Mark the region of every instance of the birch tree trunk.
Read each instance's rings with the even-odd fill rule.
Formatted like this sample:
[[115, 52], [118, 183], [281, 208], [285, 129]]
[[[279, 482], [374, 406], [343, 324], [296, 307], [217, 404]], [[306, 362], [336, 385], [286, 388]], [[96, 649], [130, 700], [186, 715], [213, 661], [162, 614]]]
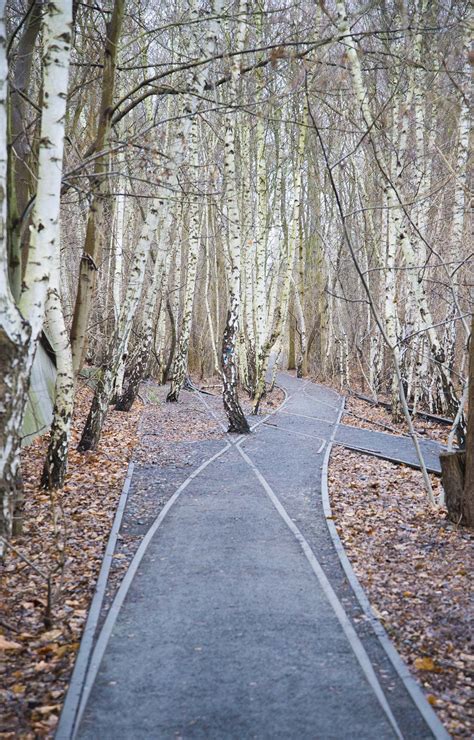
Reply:
[[258, 382], [254, 399], [253, 414], [257, 414], [260, 402], [265, 390], [265, 379], [271, 350], [281, 334], [287, 317], [291, 286], [297, 243], [298, 239], [302, 189], [302, 176], [307, 126], [307, 108], [305, 103], [302, 122], [300, 126], [293, 184], [293, 204], [286, 259], [286, 264], [280, 298], [275, 310], [274, 322], [270, 333], [262, 347], [258, 359], [259, 365]]
[[[200, 230], [199, 205], [197, 193], [197, 177], [199, 161], [198, 152], [198, 121], [195, 115], [198, 103], [204, 92], [206, 80], [205, 69], [201, 66], [196, 66], [193, 70], [189, 93], [185, 101], [185, 116], [180, 137], [180, 158], [184, 153], [189, 129], [189, 147], [188, 154], [191, 164], [194, 193], [191, 198], [190, 217], [190, 227], [188, 265], [183, 312], [170, 390], [167, 396], [167, 402], [177, 402], [186, 377], [194, 298], [201, 233]], [[204, 57], [210, 56], [215, 52], [217, 41], [217, 25], [211, 21], [205, 40]], [[221, 14], [223, 7], [223, 0], [216, 0], [214, 9], [217, 16]], [[198, 13], [194, 4], [193, 12], [197, 19]], [[174, 170], [176, 178], [177, 169]]]
[[130, 274], [125, 297], [120, 313], [120, 318], [108, 350], [108, 356], [99, 377], [91, 406], [78, 447], [80, 452], [96, 449], [99, 442], [103, 426], [114, 391], [114, 384], [117, 373], [127, 351], [130, 334], [136, 309], [142, 294], [145, 272], [149, 254], [151, 242], [156, 232], [159, 218], [159, 205], [155, 200], [149, 208], [142, 230], [138, 245], [130, 269]]
[[168, 231], [164, 232], [162, 228], [158, 228], [159, 242], [156, 252], [152, 279], [145, 296], [140, 333], [140, 346], [127, 375], [127, 387], [117, 400], [115, 408], [121, 411], [130, 411], [139, 391], [140, 383], [144, 378], [149, 364], [154, 335], [154, 320], [160, 286], [162, 290], [162, 305], [161, 312], [165, 315], [165, 301], [163, 297], [167, 287], [166, 282], [169, 270], [170, 254], [169, 244], [171, 240], [171, 235]]
[[[191, 200], [189, 232], [189, 245], [183, 313], [170, 390], [165, 399], [169, 402], [177, 402], [186, 377], [190, 336], [191, 332], [193, 310], [201, 234], [201, 224], [198, 195], [193, 193]], [[193, 121], [189, 141], [189, 148], [192, 154], [192, 164], [197, 172], [198, 160], [197, 121]]]
[[28, 243], [28, 232], [25, 226], [25, 211], [32, 193], [33, 175], [31, 164], [31, 155], [27, 132], [28, 125], [27, 106], [36, 45], [41, 26], [42, 4], [41, 0], [30, 0], [19, 42], [16, 51], [16, 57], [12, 84], [10, 89], [9, 114], [8, 126], [10, 146], [9, 150], [8, 207], [9, 258], [10, 284], [15, 301], [20, 299], [23, 267], [27, 259]]
[[[72, 12], [70, 0], [63, 0], [54, 4], [49, 4], [43, 20], [43, 101], [41, 117], [37, 191], [32, 217], [28, 265], [24, 277], [18, 312], [15, 308], [8, 283], [6, 240], [6, 165], [5, 136], [0, 137], [0, 180], [1, 226], [0, 231], [1, 287], [0, 294], [2, 302], [0, 338], [2, 347], [0, 352], [1, 362], [2, 392], [0, 498], [0, 536], [8, 538], [12, 530], [15, 499], [19, 489], [20, 473], [19, 463], [20, 437], [32, 364], [43, 324], [46, 298], [54, 256], [59, 250], [59, 224], [64, 132], [70, 51]], [[0, 116], [5, 117], [6, 79], [5, 36], [4, 27], [0, 29], [1, 43]]]
[[48, 448], [43, 469], [41, 483], [42, 487], [50, 489], [63, 488], [67, 466], [72, 417], [74, 406], [74, 391], [75, 387], [71, 347], [68, 329], [66, 325], [60, 292], [60, 243], [58, 239], [46, 304], [45, 320], [48, 336], [55, 354], [56, 364], [55, 400]]
[[8, 267], [9, 263], [7, 247], [7, 167], [8, 161], [6, 131], [7, 127], [7, 83], [8, 71], [4, 9], [4, 4], [0, 12], [0, 130], [2, 134], [0, 138], [0, 396], [2, 400], [0, 408], [0, 557], [3, 557], [5, 547], [3, 538], [8, 539], [12, 533], [14, 504], [18, 488], [22, 485], [19, 461], [20, 433], [22, 418], [22, 404], [21, 399], [25, 397], [27, 386], [27, 375], [23, 368], [28, 346], [31, 336], [31, 328], [21, 315], [16, 305], [10, 288]]
[[[359, 265], [350, 235], [341, 202], [330, 167], [323, 141], [313, 117], [312, 117], [324, 155], [328, 173], [336, 200], [344, 232], [344, 237], [351, 254], [356, 269], [369, 301], [374, 318], [385, 341], [392, 353], [396, 377], [398, 382], [399, 396], [403, 412], [416, 452], [429, 500], [432, 505], [435, 503], [430, 479], [427, 472], [426, 466], [413, 425], [406, 398], [398, 359], [397, 346], [392, 344], [379, 314], [373, 301], [367, 281]], [[344, 0], [337, 0], [338, 30], [344, 38], [348, 48], [347, 55], [349, 63], [349, 68], [353, 83], [366, 125], [371, 129], [373, 121], [364, 90], [361, 67], [353, 39], [349, 32], [349, 23], [345, 7]], [[389, 189], [394, 190], [390, 179], [388, 183]]]
[[109, 187], [108, 177], [109, 165], [109, 156], [106, 151], [109, 141], [116, 81], [116, 73], [118, 58], [118, 47], [124, 16], [125, 0], [115, 0], [110, 22], [105, 30], [107, 34], [103, 62], [102, 93], [95, 145], [95, 151], [104, 153], [95, 160], [91, 207], [89, 209], [83, 254], [81, 259], [79, 277], [71, 331], [71, 340], [74, 372], [76, 376], [82, 366], [87, 345], [87, 332], [97, 278], [97, 271], [105, 236], [104, 213], [105, 200]]
[[[472, 64], [471, 49], [473, 34], [474, 8], [471, 4], [465, 23], [465, 29], [463, 41], [463, 50], [464, 62], [463, 71], [466, 82], [461, 94], [456, 157], [456, 174], [452, 213], [450, 243], [447, 258], [449, 263], [457, 261], [462, 252], [466, 211], [466, 195], [468, 191], [469, 163], [469, 139], [471, 131], [472, 75]], [[445, 362], [450, 370], [454, 363], [457, 331], [455, 318], [457, 308], [453, 306], [448, 316], [451, 320], [446, 326], [444, 344], [444, 350]], [[453, 289], [457, 295], [457, 283], [453, 282]]]
[[[239, 333], [240, 309], [241, 249], [241, 234], [237, 195], [235, 145], [236, 147], [235, 124], [235, 113], [227, 110], [225, 119], [224, 168], [229, 235], [229, 269], [228, 273], [229, 291], [229, 304], [222, 342], [222, 362], [223, 404], [229, 423], [228, 431], [232, 433], [248, 433], [250, 428], [241, 408], [238, 397], [238, 380], [236, 351]], [[245, 43], [247, 10], [247, 0], [240, 0], [238, 14], [239, 19], [236, 46], [237, 51], [242, 51]], [[234, 57], [231, 69], [230, 98], [235, 101], [237, 95], [237, 85], [240, 75], [240, 62], [238, 57]]]
[[[266, 301], [266, 262], [268, 191], [265, 152], [265, 133], [263, 117], [257, 114], [256, 135], [257, 159], [256, 157], [257, 196], [256, 254], [255, 285], [255, 360], [254, 383], [253, 396], [259, 384], [259, 374], [262, 370], [262, 366], [258, 361], [265, 338], [267, 328], [266, 323], [267, 308]], [[261, 26], [265, 2], [262, 0], [260, 10], [260, 22], [259, 35], [262, 35]], [[257, 72], [257, 83], [263, 89], [263, 73]]]

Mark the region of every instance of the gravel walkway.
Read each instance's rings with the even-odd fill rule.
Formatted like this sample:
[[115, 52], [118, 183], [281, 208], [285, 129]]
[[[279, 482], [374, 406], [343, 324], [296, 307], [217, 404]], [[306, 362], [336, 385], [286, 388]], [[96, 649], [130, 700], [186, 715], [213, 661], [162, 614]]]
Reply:
[[[76, 729], [78, 738], [286, 738], [412, 738], [447, 737], [428, 704], [414, 702], [357, 600], [333, 546], [321, 502], [321, 488], [325, 480], [328, 451], [340, 418], [341, 398], [331, 390], [281, 374], [278, 379], [289, 395], [281, 410], [260, 420], [252, 436], [213, 441], [209, 456], [183, 482], [148, 529], [110, 609], [92, 655]], [[147, 490], [163, 487], [163, 469], [148, 468]], [[57, 738], [73, 736], [59, 732]]]

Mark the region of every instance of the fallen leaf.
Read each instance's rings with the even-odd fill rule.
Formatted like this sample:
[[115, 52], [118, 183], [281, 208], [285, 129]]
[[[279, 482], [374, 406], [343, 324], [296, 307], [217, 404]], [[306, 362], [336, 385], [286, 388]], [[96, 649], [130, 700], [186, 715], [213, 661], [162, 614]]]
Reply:
[[0, 637], [0, 650], [17, 650], [22, 649], [23, 646], [21, 644], [11, 641], [6, 640], [1, 634]]
[[438, 670], [434, 662], [431, 658], [427, 657], [421, 658], [416, 658], [414, 662], [415, 669], [426, 671], [433, 671]]

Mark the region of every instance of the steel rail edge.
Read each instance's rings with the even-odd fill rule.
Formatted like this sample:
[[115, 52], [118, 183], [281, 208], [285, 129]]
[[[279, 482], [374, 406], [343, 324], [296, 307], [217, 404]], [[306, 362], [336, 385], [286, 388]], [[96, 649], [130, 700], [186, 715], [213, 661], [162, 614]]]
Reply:
[[134, 467], [134, 463], [130, 461], [107, 543], [93, 597], [83, 632], [78, 653], [75, 662], [55, 736], [56, 740], [65, 740], [71, 738], [74, 726], [93, 647], [94, 638], [99, 620], [119, 532], [129, 493]]
[[408, 693], [436, 740], [447, 740], [451, 737], [427, 700], [421, 688], [410, 672], [408, 667], [396, 649], [383, 626], [374, 613], [368, 598], [355, 573], [349, 560], [332, 518], [332, 511], [329, 498], [328, 477], [329, 459], [334, 440], [344, 409], [345, 399], [343, 398], [339, 415], [334, 427], [333, 433], [326, 448], [322, 469], [322, 484], [321, 491], [323, 507], [327, 526], [336, 552], [349, 583], [367, 619], [393, 667], [403, 683]]

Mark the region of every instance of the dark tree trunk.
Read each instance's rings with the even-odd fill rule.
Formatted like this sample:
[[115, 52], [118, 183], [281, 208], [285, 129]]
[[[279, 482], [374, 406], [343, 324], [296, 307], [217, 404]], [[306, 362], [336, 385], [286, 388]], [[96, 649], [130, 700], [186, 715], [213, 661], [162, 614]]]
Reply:
[[112, 394], [113, 386], [117, 368], [111, 363], [106, 363], [102, 368], [88, 415], [77, 450], [83, 452], [96, 449], [99, 443], [102, 429], [106, 419]]
[[452, 453], [443, 453], [440, 457], [442, 472], [442, 478], [449, 518], [456, 523], [469, 527], [474, 529], [474, 313], [471, 320], [471, 328], [469, 352], [468, 401], [468, 412], [465, 450]]
[[69, 442], [68, 434], [64, 431], [56, 440], [54, 448], [48, 449], [43, 468], [40, 485], [42, 489], [51, 490], [62, 489], [64, 486], [64, 481], [67, 468], [65, 460], [65, 452], [67, 453]]
[[445, 501], [449, 519], [456, 524], [464, 524], [464, 495], [465, 463], [466, 457], [465, 452], [455, 451], [457, 452], [443, 453], [439, 456], [442, 470], [442, 481], [445, 494]]
[[151, 341], [145, 341], [142, 349], [134, 361], [132, 366], [127, 374], [127, 382], [125, 390], [115, 403], [115, 410], [128, 412], [132, 409], [133, 404], [137, 397], [141, 381], [144, 379], [147, 370], [151, 346]]
[[167, 308], [170, 319], [171, 341], [171, 345], [167, 363], [162, 375], [163, 383], [167, 382], [171, 375], [171, 370], [174, 358], [176, 347], [176, 328], [173, 314], [171, 304], [169, 300], [167, 300]]
[[288, 351], [288, 363], [287, 370], [294, 370], [296, 367], [296, 344], [295, 337], [296, 331], [295, 320], [290, 310], [290, 313], [288, 323], [289, 348]]
[[466, 526], [474, 528], [474, 312], [471, 319], [471, 329], [469, 355], [469, 376], [468, 381], [469, 385], [467, 429], [466, 438], [466, 460], [464, 490], [464, 506], [463, 513]]
[[235, 346], [236, 330], [235, 321], [232, 312], [229, 310], [223, 337], [222, 352], [223, 401], [225, 411], [229, 421], [228, 432], [241, 434], [250, 432], [250, 428], [241, 408], [238, 398], [237, 387], [237, 372], [235, 352]]
[[[0, 447], [2, 463], [0, 474], [0, 536], [7, 541], [12, 534], [18, 534], [20, 530], [20, 515], [23, 498], [23, 492], [20, 463], [21, 436], [21, 422], [26, 401], [28, 380], [25, 368], [25, 360], [30, 333], [25, 333], [24, 343], [16, 342], [0, 326]], [[4, 546], [0, 539], [0, 558], [2, 557]]]

